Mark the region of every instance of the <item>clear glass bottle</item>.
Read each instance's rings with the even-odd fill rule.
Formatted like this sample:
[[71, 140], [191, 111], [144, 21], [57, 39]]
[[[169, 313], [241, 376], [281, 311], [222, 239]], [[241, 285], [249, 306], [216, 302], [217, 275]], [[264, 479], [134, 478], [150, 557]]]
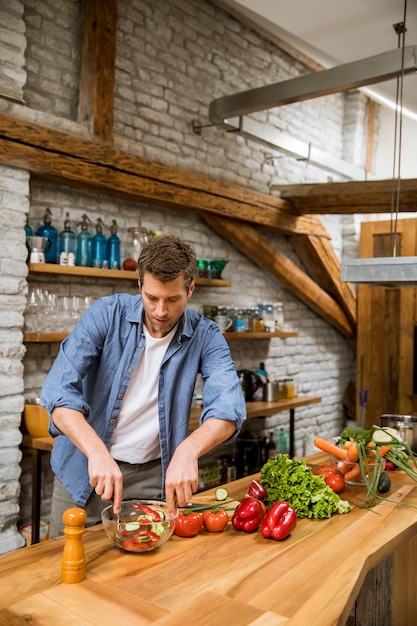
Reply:
[[82, 266], [91, 267], [92, 263], [91, 252], [91, 242], [92, 238], [90, 233], [88, 230], [88, 223], [90, 220], [86, 214], [82, 214], [82, 220], [77, 226], [81, 226], [81, 230], [77, 237], [76, 266]]
[[[66, 218], [64, 224], [64, 230], [59, 233], [59, 263], [62, 265], [74, 264], [76, 249], [76, 239], [75, 234], [71, 227], [71, 222], [69, 212], [66, 212]], [[71, 264], [70, 261], [70, 256], [71, 258]]]
[[131, 259], [136, 262], [137, 266], [138, 259], [143, 248], [151, 239], [151, 235], [147, 229], [143, 227], [131, 227], [127, 229], [131, 238], [131, 242], [127, 251], [126, 259]]

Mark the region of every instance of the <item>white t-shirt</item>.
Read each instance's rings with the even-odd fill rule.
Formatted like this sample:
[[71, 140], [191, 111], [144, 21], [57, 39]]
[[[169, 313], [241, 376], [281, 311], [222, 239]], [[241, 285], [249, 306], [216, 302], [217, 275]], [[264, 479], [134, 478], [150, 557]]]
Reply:
[[144, 463], [161, 457], [159, 432], [158, 403], [158, 382], [161, 363], [167, 349], [176, 331], [176, 326], [167, 336], [160, 338], [152, 337], [144, 325], [146, 341], [145, 347], [139, 359], [121, 406], [118, 421], [110, 442], [110, 454], [114, 459], [130, 463]]

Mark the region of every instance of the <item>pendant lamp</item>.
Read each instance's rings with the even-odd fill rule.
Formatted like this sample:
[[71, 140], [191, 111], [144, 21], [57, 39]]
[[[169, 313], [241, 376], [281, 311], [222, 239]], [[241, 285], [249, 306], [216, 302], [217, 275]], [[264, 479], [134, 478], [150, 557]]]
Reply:
[[404, 1], [404, 20], [393, 25], [394, 29], [398, 36], [398, 45], [402, 53], [402, 62], [400, 74], [397, 78], [396, 105], [395, 112], [393, 172], [391, 202], [391, 236], [390, 241], [391, 257], [379, 257], [354, 259], [342, 261], [340, 280], [344, 282], [372, 284], [395, 288], [404, 287], [417, 287], [417, 256], [397, 256], [397, 229], [400, 198], [401, 178], [402, 125], [403, 109], [404, 58], [406, 25], [407, 0]]

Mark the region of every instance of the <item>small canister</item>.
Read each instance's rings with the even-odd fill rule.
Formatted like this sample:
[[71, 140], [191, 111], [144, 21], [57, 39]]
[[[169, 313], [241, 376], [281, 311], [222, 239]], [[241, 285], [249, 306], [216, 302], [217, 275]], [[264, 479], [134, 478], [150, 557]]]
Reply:
[[276, 402], [278, 399], [278, 381], [272, 381], [265, 383], [263, 387], [263, 400], [269, 402]]

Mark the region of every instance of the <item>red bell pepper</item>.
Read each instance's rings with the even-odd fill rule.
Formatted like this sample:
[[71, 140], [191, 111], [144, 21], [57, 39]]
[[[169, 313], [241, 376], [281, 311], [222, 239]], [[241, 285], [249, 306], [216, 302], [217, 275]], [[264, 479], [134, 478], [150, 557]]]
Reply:
[[146, 516], [150, 521], [156, 522], [163, 521], [163, 518], [158, 510], [153, 509], [151, 506], [143, 504], [134, 504], [133, 506], [135, 510], [140, 515]]
[[297, 519], [295, 510], [285, 502], [275, 502], [266, 514], [261, 526], [261, 533], [264, 538], [271, 538], [275, 540], [282, 540], [290, 534], [294, 529], [296, 525]]
[[247, 496], [255, 498], [259, 500], [263, 500], [266, 496], [267, 492], [265, 488], [258, 480], [254, 479], [250, 484], [248, 488], [247, 495]]
[[240, 503], [235, 510], [232, 517], [232, 525], [235, 530], [241, 530], [248, 533], [256, 531], [259, 527], [264, 517], [266, 509], [264, 504], [256, 498], [249, 497], [245, 497]]

